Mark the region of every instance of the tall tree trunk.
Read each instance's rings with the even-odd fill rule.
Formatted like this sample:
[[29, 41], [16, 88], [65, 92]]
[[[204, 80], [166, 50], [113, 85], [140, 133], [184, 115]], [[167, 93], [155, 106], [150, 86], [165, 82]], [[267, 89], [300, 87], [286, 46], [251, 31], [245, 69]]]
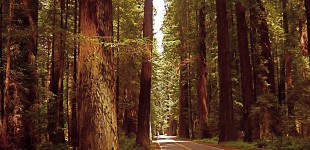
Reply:
[[[27, 101], [23, 102], [25, 112], [34, 112], [39, 110], [34, 110], [33, 106], [36, 102], [37, 96], [37, 85], [38, 81], [37, 76], [36, 63], [37, 45], [38, 37], [37, 39], [38, 33], [38, 0], [22, 0], [23, 5], [24, 9], [26, 15], [24, 19], [25, 19], [24, 27], [30, 27], [32, 32], [31, 36], [27, 37], [28, 40], [24, 48], [26, 52], [27, 64], [29, 68], [24, 74], [26, 75], [26, 87], [30, 90], [26, 93], [27, 97]], [[39, 139], [39, 137], [35, 128], [35, 119], [33, 115], [29, 114], [26, 113], [23, 117], [24, 136], [24, 140], [26, 149], [34, 149]]]
[[226, 0], [216, 0], [217, 23], [217, 29], [218, 51], [219, 74], [220, 86], [220, 98], [219, 131], [220, 129], [219, 138], [219, 142], [231, 141], [236, 139], [236, 134], [234, 121], [233, 106], [232, 93], [231, 70], [231, 66], [229, 45], [228, 23], [227, 19]]
[[77, 37], [77, 31], [78, 25], [77, 27], [78, 21], [78, 0], [75, 0], [74, 3], [74, 31], [73, 31], [75, 36], [74, 39], [74, 45], [73, 52], [74, 50], [73, 66], [73, 82], [72, 87], [73, 93], [71, 105], [71, 141], [73, 149], [73, 150], [77, 149], [78, 145], [78, 137], [77, 118], [77, 98], [76, 100], [77, 93], [76, 95], [77, 87], [77, 54], [78, 48]]
[[57, 69], [55, 73], [59, 74], [58, 75], [58, 80], [55, 81], [58, 82], [57, 89], [57, 98], [56, 97], [57, 105], [57, 122], [56, 135], [58, 140], [56, 141], [59, 143], [63, 143], [65, 142], [64, 127], [64, 94], [63, 96], [64, 88], [63, 82], [64, 76], [64, 71], [65, 65], [64, 67], [65, 61], [64, 63], [65, 51], [65, 42], [66, 42], [64, 34], [64, 29], [65, 31], [64, 24], [64, 18], [65, 4], [65, 0], [60, 0], [60, 6], [61, 10], [60, 15], [60, 26], [61, 30], [59, 34], [60, 34], [60, 43], [58, 59], [57, 63]]
[[[4, 73], [3, 69], [1, 70], [0, 71], [0, 116], [1, 120], [2, 120], [4, 113], [4, 98], [3, 100], [4, 96]], [[0, 5], [0, 67], [3, 68], [4, 68], [3, 59], [3, 46], [2, 42], [3, 42], [2, 38], [3, 26], [3, 16], [2, 18], [3, 13], [2, 6], [3, 8], [3, 3], [1, 0]]]
[[10, 0], [9, 7], [9, 13], [7, 33], [7, 37], [6, 50], [7, 48], [6, 57], [5, 81], [4, 86], [4, 101], [3, 105], [4, 111], [4, 115], [2, 119], [2, 133], [1, 131], [2, 136], [2, 140], [3, 144], [2, 148], [8, 148], [10, 147], [8, 139], [8, 132], [7, 132], [9, 127], [8, 123], [9, 119], [10, 107], [11, 107], [9, 93], [10, 79], [11, 61], [11, 36], [13, 28], [12, 26], [13, 14], [13, 0]]
[[310, 41], [309, 43], [310, 35], [309, 37], [310, 33], [310, 2], [309, 0], [305, 0], [304, 2], [306, 10], [307, 24], [307, 28], [308, 42], [308, 48], [307, 48], [308, 50], [309, 64], [310, 67]]
[[283, 27], [286, 39], [285, 41], [284, 52], [283, 50], [280, 59], [280, 80], [278, 89], [279, 93], [278, 97], [279, 99], [279, 104], [282, 104], [286, 99], [286, 64], [286, 55], [288, 52], [288, 43], [289, 41], [287, 40], [288, 36], [288, 23], [287, 4], [287, 0], [282, 0], [282, 4], [283, 18]]
[[55, 73], [56, 69], [56, 51], [56, 35], [55, 31], [56, 27], [56, 0], [53, 0], [53, 23], [52, 28], [53, 30], [52, 39], [51, 66], [50, 79], [49, 90], [54, 94], [52, 97], [49, 97], [48, 102], [48, 124], [47, 128], [49, 137], [49, 141], [54, 142], [52, 143], [57, 143], [57, 137], [55, 133], [56, 131], [56, 122], [57, 117], [55, 113], [57, 108], [56, 102], [57, 98], [56, 96], [53, 96], [58, 93], [57, 92], [58, 87], [57, 84], [58, 82], [57, 73]]
[[146, 48], [146, 52], [142, 59], [143, 59], [141, 72], [140, 83], [139, 109], [138, 112], [138, 128], [136, 142], [137, 145], [141, 145], [144, 149], [149, 149], [150, 141], [150, 104], [151, 82], [151, 59], [153, 36], [153, 3], [152, 5], [153, 0], [145, 0], [144, 5], [144, 10], [143, 31], [143, 37], [147, 39]]
[[180, 88], [179, 105], [179, 131], [178, 133], [180, 138], [189, 138], [189, 125], [190, 121], [189, 114], [189, 95], [188, 70], [187, 63], [188, 57], [185, 34], [187, 29], [186, 30], [187, 18], [187, 0], [180, 0], [180, 2], [178, 2], [179, 6], [178, 5], [179, 10], [178, 10], [181, 16], [186, 17], [184, 18], [180, 18], [178, 27], [179, 33], [179, 38], [181, 43], [179, 47], [180, 51], [179, 53], [180, 55], [180, 77], [179, 84]]
[[[63, 67], [64, 61], [64, 51], [63, 47], [64, 43], [63, 35], [63, 31], [57, 32], [56, 32], [57, 16], [56, 17], [57, 11], [56, 6], [58, 5], [57, 0], [54, 0], [53, 11], [54, 9], [53, 16], [53, 28], [52, 51], [52, 59], [51, 72], [50, 91], [54, 94], [53, 96], [49, 98], [48, 107], [48, 125], [49, 139], [52, 143], [56, 144], [63, 143], [65, 142], [64, 131], [64, 116], [63, 93], [63, 73], [64, 65]], [[60, 3], [61, 10], [60, 11], [60, 27], [62, 30], [64, 26], [63, 23], [63, 19], [64, 1], [62, 0]]]
[[[111, 47], [104, 45], [112, 42], [113, 27], [112, 8], [112, 0], [80, 0], [80, 9], [81, 17], [80, 15], [81, 34], [88, 38], [86, 38], [81, 41], [81, 50], [79, 54], [78, 77], [78, 118], [79, 140], [79, 149], [88, 150], [110, 150], [114, 149], [118, 150], [117, 124], [115, 98], [115, 76], [113, 55], [113, 51]], [[99, 36], [104, 38], [96, 38]], [[103, 42], [105, 44], [98, 44]]]
[[242, 90], [243, 108], [243, 122], [245, 134], [244, 139], [244, 141], [248, 142], [252, 142], [252, 136], [251, 117], [251, 106], [254, 101], [253, 85], [252, 72], [252, 68], [250, 60], [250, 53], [248, 45], [248, 37], [246, 20], [245, 15], [245, 11], [244, 7], [240, 1], [238, 1], [235, 5], [236, 10], [237, 24], [238, 43], [240, 59], [241, 75], [241, 86]]
[[[68, 127], [67, 128], [68, 132], [67, 133], [68, 138], [68, 142], [71, 143], [71, 128], [69, 108], [69, 101], [70, 97], [69, 92], [70, 91], [69, 88], [70, 88], [69, 84], [71, 81], [70, 79], [69, 81], [70, 75], [70, 61], [69, 54], [70, 52], [68, 47], [66, 43], [67, 43], [67, 32], [65, 32], [64, 37], [64, 50], [67, 50], [64, 52], [66, 55], [66, 88], [66, 115], [67, 117], [66, 122]], [[68, 31], [68, 26], [69, 8], [69, 0], [66, 0], [65, 7], [65, 23], [64, 27], [65, 31]], [[65, 118], [64, 121], [65, 123]]]
[[207, 90], [207, 86], [206, 57], [206, 10], [205, 3], [202, 3], [201, 7], [199, 10], [199, 21], [198, 19], [199, 25], [199, 73], [199, 77], [198, 75], [199, 83], [199, 90], [198, 88], [199, 93], [200, 113], [200, 117], [199, 121], [200, 125], [200, 138], [206, 138], [210, 136], [208, 132], [208, 109]]

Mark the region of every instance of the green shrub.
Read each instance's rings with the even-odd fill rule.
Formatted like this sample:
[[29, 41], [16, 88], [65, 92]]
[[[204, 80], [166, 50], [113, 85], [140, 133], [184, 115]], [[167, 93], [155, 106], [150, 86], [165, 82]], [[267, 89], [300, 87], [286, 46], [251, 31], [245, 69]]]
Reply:
[[211, 138], [203, 139], [197, 139], [193, 141], [195, 142], [200, 142], [214, 144], [218, 144], [218, 138], [216, 137], [212, 137], [214, 138], [209, 139]]
[[242, 149], [248, 149], [250, 150], [259, 148], [257, 147], [257, 143], [249, 143], [241, 141], [229, 141], [231, 142], [226, 142], [219, 144], [227, 147], [232, 147]]

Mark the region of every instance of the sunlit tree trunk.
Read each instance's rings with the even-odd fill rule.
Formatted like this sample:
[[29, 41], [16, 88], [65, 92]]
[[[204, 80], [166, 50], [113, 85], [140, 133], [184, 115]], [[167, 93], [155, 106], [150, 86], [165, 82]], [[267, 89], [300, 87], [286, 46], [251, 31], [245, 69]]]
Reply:
[[252, 68], [250, 60], [250, 53], [248, 45], [248, 37], [246, 20], [245, 15], [245, 11], [244, 7], [240, 1], [238, 1], [235, 5], [236, 10], [237, 24], [237, 29], [238, 43], [240, 59], [241, 77], [242, 98], [243, 100], [243, 123], [245, 134], [244, 141], [248, 142], [252, 142], [252, 136], [251, 117], [251, 106], [254, 101], [253, 85], [252, 72]]
[[78, 111], [79, 149], [84, 150], [118, 150], [117, 124], [115, 98], [115, 82], [114, 59], [113, 61], [114, 53], [111, 47], [104, 44], [108, 44], [112, 42], [113, 27], [112, 8], [112, 0], [80, 0], [80, 25], [81, 33], [85, 38], [81, 40], [80, 45], [78, 73]]
[[220, 94], [219, 127], [220, 132], [219, 135], [219, 142], [231, 141], [236, 139], [236, 134], [234, 121], [233, 106], [232, 93], [231, 70], [231, 66], [229, 46], [229, 42], [228, 25], [226, 5], [226, 0], [216, 0], [217, 23], [217, 28], [218, 50], [218, 56], [219, 70], [220, 90]]
[[153, 0], [145, 0], [144, 3], [144, 10], [143, 31], [143, 36], [146, 40], [145, 53], [142, 59], [143, 60], [142, 65], [140, 81], [140, 93], [139, 100], [138, 121], [138, 129], [137, 133], [136, 144], [141, 146], [145, 149], [149, 149], [150, 141], [150, 105], [151, 83], [151, 60], [153, 33]]

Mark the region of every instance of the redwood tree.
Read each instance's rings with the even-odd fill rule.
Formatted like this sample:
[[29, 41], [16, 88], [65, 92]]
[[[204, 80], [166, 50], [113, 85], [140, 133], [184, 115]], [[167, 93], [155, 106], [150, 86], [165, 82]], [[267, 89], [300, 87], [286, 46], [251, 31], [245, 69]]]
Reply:
[[81, 34], [85, 38], [81, 40], [80, 46], [78, 70], [78, 121], [79, 139], [80, 139], [78, 148], [82, 150], [98, 149], [107, 150], [118, 149], [117, 125], [115, 99], [115, 79], [114, 62], [113, 58], [114, 56], [112, 48], [108, 44], [112, 42], [113, 25], [112, 10], [112, 0], [80, 0], [80, 26]]
[[227, 17], [226, 0], [216, 0], [217, 23], [217, 29], [218, 51], [218, 55], [219, 75], [220, 95], [219, 126], [219, 131], [220, 129], [219, 138], [219, 142], [230, 141], [235, 140], [236, 138], [233, 109], [232, 91], [231, 72], [231, 66], [229, 46], [228, 22]]
[[182, 138], [189, 138], [189, 122], [190, 124], [189, 115], [189, 83], [188, 76], [189, 78], [188, 67], [188, 53], [186, 37], [187, 29], [187, 22], [188, 24], [187, 18], [188, 20], [187, 9], [188, 5], [187, 4], [187, 0], [179, 0], [181, 1], [177, 2], [178, 6], [178, 12], [180, 16], [178, 19], [178, 29], [180, 42], [181, 42], [179, 46], [180, 63], [179, 67], [180, 67], [179, 88], [180, 92], [179, 101], [179, 129], [178, 136]]
[[243, 122], [245, 134], [244, 141], [251, 142], [252, 140], [252, 136], [251, 117], [251, 106], [254, 101], [253, 85], [252, 74], [252, 68], [250, 60], [250, 53], [248, 45], [248, 37], [246, 20], [245, 15], [245, 11], [244, 7], [240, 1], [238, 1], [235, 5], [236, 10], [237, 24], [238, 43], [240, 59], [241, 75], [241, 86], [242, 90], [243, 108]]
[[207, 90], [207, 86], [206, 57], [206, 24], [206, 10], [205, 3], [201, 3], [203, 4], [199, 10], [199, 16], [198, 20], [199, 26], [199, 78], [199, 85], [198, 92], [200, 107], [200, 117], [199, 121], [200, 125], [200, 138], [207, 138], [209, 135], [207, 127], [208, 127], [208, 109]]
[[146, 40], [146, 46], [145, 53], [143, 56], [142, 60], [143, 60], [142, 64], [140, 80], [140, 93], [139, 100], [138, 121], [138, 129], [137, 133], [136, 144], [141, 146], [145, 149], [149, 149], [150, 141], [150, 105], [151, 83], [151, 55], [152, 51], [153, 29], [153, 7], [152, 0], [145, 0], [144, 3], [144, 10], [143, 31], [143, 36]]

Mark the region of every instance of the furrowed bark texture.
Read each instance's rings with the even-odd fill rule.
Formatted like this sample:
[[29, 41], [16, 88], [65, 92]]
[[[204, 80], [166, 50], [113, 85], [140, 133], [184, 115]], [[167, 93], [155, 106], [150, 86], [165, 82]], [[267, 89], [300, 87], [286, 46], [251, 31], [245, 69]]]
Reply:
[[80, 0], [80, 7], [81, 15], [80, 17], [81, 33], [85, 38], [81, 42], [79, 57], [78, 72], [78, 113], [79, 149], [84, 150], [112, 150], [118, 149], [117, 124], [116, 119], [115, 92], [115, 81], [113, 55], [113, 51], [109, 45], [112, 41], [112, 35], [113, 29], [112, 20], [112, 0]]
[[206, 138], [209, 136], [208, 129], [208, 109], [207, 90], [207, 77], [206, 58], [206, 42], [205, 44], [206, 38], [206, 24], [205, 26], [206, 18], [206, 8], [204, 2], [203, 4], [199, 10], [199, 21], [198, 19], [199, 27], [199, 35], [200, 33], [199, 42], [199, 90], [198, 88], [199, 93], [200, 111], [200, 121], [199, 119], [200, 127], [200, 138]]

